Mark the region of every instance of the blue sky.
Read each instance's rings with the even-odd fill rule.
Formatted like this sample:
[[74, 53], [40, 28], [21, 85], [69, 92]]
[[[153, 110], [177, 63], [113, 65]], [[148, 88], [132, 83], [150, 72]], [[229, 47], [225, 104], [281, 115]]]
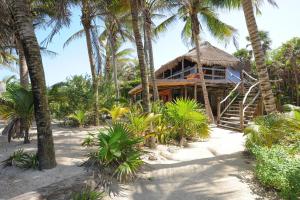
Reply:
[[[80, 22], [80, 14], [77, 9], [73, 14], [71, 26], [69, 28], [65, 28], [54, 38], [52, 43], [47, 48], [58, 53], [56, 57], [43, 56], [43, 61], [47, 85], [49, 86], [57, 82], [60, 82], [73, 75], [90, 73], [87, 53], [85, 39], [83, 38], [75, 41], [67, 47], [63, 49], [63, 44], [67, 39], [71, 35], [82, 28]], [[262, 7], [262, 15], [257, 17], [258, 29], [268, 31], [273, 42], [271, 47], [276, 48], [286, 41], [293, 37], [300, 36], [300, 25], [299, 27], [300, 14], [299, 10], [300, 6], [300, 0], [276, 0], [280, 8], [275, 8], [267, 4]], [[187, 52], [189, 48], [183, 44], [180, 34], [183, 26], [183, 24], [179, 21], [170, 26], [167, 32], [161, 35], [159, 39], [154, 44], [154, 56], [156, 68], [173, 58]], [[238, 40], [240, 49], [241, 48], [245, 47], [247, 43], [244, 38], [248, 35], [244, 17], [242, 11], [220, 11], [219, 15], [222, 20], [236, 28], [239, 35]], [[235, 51], [236, 49], [233, 44], [229, 44], [226, 46], [210, 37], [208, 34], [203, 33], [201, 36], [201, 40], [206, 40], [218, 47], [231, 53]], [[45, 38], [49, 30], [39, 30], [37, 33], [38, 40], [41, 41]], [[11, 75], [11, 73], [0, 68], [0, 80], [6, 76]]]

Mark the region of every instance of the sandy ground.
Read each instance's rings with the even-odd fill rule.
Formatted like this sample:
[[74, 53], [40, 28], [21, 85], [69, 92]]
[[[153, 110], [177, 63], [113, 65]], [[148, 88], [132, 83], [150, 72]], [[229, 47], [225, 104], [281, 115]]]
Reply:
[[[57, 125], [53, 125], [53, 132], [55, 144], [57, 167], [53, 169], [41, 171], [35, 170], [25, 170], [9, 167], [4, 169], [0, 168], [0, 199], [6, 199], [25, 193], [50, 184], [55, 183], [74, 176], [85, 173], [85, 170], [81, 167], [77, 167], [85, 158], [86, 150], [80, 144], [89, 132], [94, 132], [96, 128], [84, 129], [70, 129], [58, 127]], [[34, 152], [36, 151], [36, 130], [32, 128], [31, 135], [32, 139], [30, 144], [24, 145], [22, 140], [14, 140], [10, 143], [7, 142], [7, 136], [0, 136], [0, 161], [4, 160], [15, 151], [20, 148], [24, 149], [25, 151]], [[0, 134], [3, 127], [3, 121], [2, 124], [2, 128], [0, 124]]]
[[[149, 155], [145, 159], [147, 163], [144, 167], [143, 172], [133, 184], [125, 186], [120, 196], [112, 198], [118, 200], [208, 200], [235, 200], [274, 199], [261, 196], [262, 192], [249, 181], [249, 170], [252, 165], [251, 160], [247, 159], [243, 154], [244, 148], [244, 139], [241, 133], [234, 132], [217, 128], [212, 128], [211, 138], [205, 142], [198, 142], [192, 143], [186, 148], [182, 148], [159, 145], [157, 149], [150, 152], [158, 159], [154, 161], [148, 160]], [[58, 166], [54, 169], [42, 171], [36, 171], [30, 170], [24, 171], [19, 169], [13, 168], [0, 169], [0, 199], [8, 199], [24, 193], [29, 192], [48, 185], [59, 182], [69, 178], [84, 174], [84, 169], [77, 166], [83, 161], [86, 150], [80, 146], [82, 139], [86, 136], [88, 132], [92, 132], [96, 128], [86, 129], [66, 129], [53, 126], [53, 130], [56, 152]], [[0, 160], [7, 158], [12, 152], [19, 148], [23, 148], [28, 151], [35, 151], [36, 141], [34, 140], [29, 145], [23, 145], [21, 141], [14, 141], [9, 144], [6, 141], [6, 137], [0, 135]]]

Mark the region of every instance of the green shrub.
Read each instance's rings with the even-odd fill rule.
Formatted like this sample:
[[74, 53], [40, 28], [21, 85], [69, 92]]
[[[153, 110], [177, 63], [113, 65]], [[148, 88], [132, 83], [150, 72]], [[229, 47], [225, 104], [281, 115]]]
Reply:
[[72, 196], [72, 200], [99, 200], [103, 199], [104, 195], [104, 193], [102, 192], [95, 191], [88, 188], [85, 189], [79, 192], [74, 193]]
[[244, 131], [245, 135], [247, 135], [246, 143], [246, 147], [250, 150], [252, 146], [258, 145], [259, 146], [265, 146], [270, 147], [274, 144], [278, 144], [287, 145], [294, 143], [300, 140], [300, 119], [298, 119], [298, 111], [294, 111], [290, 113], [276, 113], [258, 117], [254, 120], [254, 124], [247, 127]]
[[297, 199], [297, 197], [300, 197], [300, 159], [292, 156], [288, 153], [284, 147], [275, 144], [272, 148], [253, 146], [251, 149], [253, 154], [254, 154], [257, 161], [255, 171], [255, 173], [259, 181], [265, 186], [279, 190], [282, 196], [287, 199]]
[[209, 130], [208, 121], [206, 115], [200, 110], [200, 106], [198, 104], [195, 100], [188, 100], [179, 98], [172, 102], [166, 103], [166, 107], [164, 116], [166, 121], [170, 127], [170, 132], [182, 145], [182, 138], [188, 138], [196, 137], [207, 138], [209, 135]]
[[82, 110], [77, 110], [79, 111], [74, 111], [76, 112], [68, 116], [68, 118], [75, 121], [76, 122], [78, 122], [74, 124], [76, 125], [76, 124], [80, 127], [84, 126], [87, 120], [87, 114], [86, 112]]
[[125, 125], [121, 124], [113, 124], [106, 132], [100, 131], [98, 135], [97, 141], [98, 141], [97, 145], [99, 146], [97, 152], [93, 152], [89, 154], [89, 160], [86, 164], [97, 168], [111, 176], [117, 178], [118, 180], [123, 182], [132, 179], [143, 162], [141, 158], [143, 152], [138, 148], [139, 143], [141, 143], [142, 139], [134, 136], [134, 135]]
[[24, 151], [23, 149], [20, 149], [15, 152], [7, 159], [1, 162], [1, 165], [3, 165], [3, 167], [14, 166], [24, 169], [37, 169], [38, 167], [38, 160], [36, 154], [33, 154], [25, 152]]

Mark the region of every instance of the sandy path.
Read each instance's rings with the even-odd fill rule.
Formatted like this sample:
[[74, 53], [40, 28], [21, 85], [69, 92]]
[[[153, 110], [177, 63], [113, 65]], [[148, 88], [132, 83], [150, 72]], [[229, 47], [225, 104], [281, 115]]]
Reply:
[[[187, 148], [175, 150], [168, 150], [166, 146], [161, 146], [153, 153], [160, 155], [157, 161], [150, 161], [149, 170], [143, 174], [141, 178], [137, 180], [134, 184], [128, 187], [121, 197], [117, 197], [114, 199], [121, 200], [188, 200], [251, 200], [259, 198], [258, 195], [253, 194], [247, 183], [244, 182], [244, 176], [251, 164], [246, 160], [242, 153], [244, 141], [241, 133], [233, 132], [217, 128], [213, 128], [211, 138], [206, 142], [201, 142], [193, 143]], [[166, 157], [169, 159], [164, 159]]]
[[[140, 176], [132, 185], [128, 185], [119, 197], [113, 197], [117, 200], [204, 200], [234, 200], [236, 199], [241, 200], [264, 199], [253, 192], [253, 187], [245, 182], [245, 175], [251, 166], [250, 162], [242, 155], [244, 140], [241, 133], [233, 132], [217, 128], [213, 128], [211, 138], [206, 142], [201, 142], [191, 143], [188, 148], [181, 149], [174, 147], [169, 147], [161, 145], [153, 152], [159, 160], [154, 161], [147, 161], [144, 172]], [[48, 185], [66, 180], [71, 177], [79, 176], [84, 173], [84, 169], [76, 166], [85, 158], [86, 150], [79, 145], [87, 134], [96, 129], [66, 129], [55, 126], [53, 130], [58, 166], [54, 169], [42, 171], [34, 171], [30, 170], [26, 171], [14, 168], [0, 169], [0, 199], [7, 199]], [[23, 145], [21, 141], [15, 141], [10, 144], [6, 143], [6, 137], [0, 136], [0, 160], [4, 159], [16, 149], [21, 147], [29, 151], [35, 151], [36, 142], [34, 139], [31, 144]]]

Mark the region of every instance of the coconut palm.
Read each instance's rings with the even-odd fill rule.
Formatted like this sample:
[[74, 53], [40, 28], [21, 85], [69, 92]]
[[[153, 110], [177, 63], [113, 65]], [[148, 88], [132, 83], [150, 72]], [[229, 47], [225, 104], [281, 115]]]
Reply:
[[2, 133], [4, 135], [8, 135], [8, 142], [10, 142], [12, 137], [24, 137], [24, 143], [29, 143], [29, 130], [31, 123], [33, 119], [33, 99], [32, 92], [18, 85], [11, 84], [7, 87], [7, 91], [0, 97], [0, 114], [4, 119], [9, 120], [9, 124], [5, 128]]
[[[260, 80], [260, 87], [266, 112], [269, 113], [276, 112], [276, 105], [274, 96], [272, 90], [268, 72], [265, 63], [265, 57], [263, 49], [261, 42], [261, 38], [259, 37], [259, 33], [255, 17], [254, 11], [254, 7], [260, 13], [259, 7], [265, 0], [209, 0], [216, 6], [221, 7], [234, 8], [238, 8], [242, 7], [247, 26], [252, 47], [256, 64], [256, 66], [259, 82]], [[278, 6], [274, 0], [267, 0], [267, 2], [274, 6]]]
[[149, 113], [151, 109], [150, 104], [148, 75], [147, 68], [145, 61], [145, 57], [144, 48], [140, 32], [139, 25], [139, 1], [137, 0], [130, 0], [130, 5], [132, 20], [132, 26], [134, 34], [137, 51], [140, 69], [141, 80], [142, 84], [143, 92], [142, 99], [143, 97], [143, 105], [144, 111]]
[[[64, 48], [68, 45], [74, 40], [79, 38], [85, 36], [88, 53], [90, 67], [92, 78], [92, 85], [94, 97], [94, 104], [93, 108], [94, 118], [94, 125], [99, 125], [99, 109], [98, 98], [99, 94], [98, 90], [99, 84], [99, 79], [101, 71], [101, 67], [102, 63], [100, 53], [100, 48], [98, 42], [97, 35], [97, 27], [94, 22], [94, 21], [100, 14], [98, 10], [99, 7], [103, 1], [87, 0], [69, 1], [65, 1], [70, 4], [79, 5], [81, 10], [81, 23], [83, 26], [83, 30], [81, 30], [72, 35], [64, 44]], [[70, 16], [66, 15], [65, 17], [67, 18]], [[68, 8], [68, 5], [64, 6]]]
[[167, 9], [171, 9], [169, 5], [165, 2], [167, 1], [157, 0], [144, 0], [143, 2], [142, 0], [143, 17], [144, 41], [144, 45], [146, 61], [147, 65], [149, 61], [149, 69], [152, 86], [153, 94], [153, 100], [155, 101], [159, 99], [158, 89], [157, 87], [155, 75], [154, 70], [155, 72], [154, 65], [154, 59], [152, 45], [153, 36], [158, 36], [158, 34], [165, 31], [167, 26], [171, 24], [176, 19], [176, 15], [170, 15], [172, 16], [166, 18], [163, 22], [156, 26], [153, 21], [153, 19], [158, 18], [167, 17], [164, 15], [159, 13]]
[[220, 40], [227, 40], [231, 38], [234, 34], [235, 30], [234, 28], [226, 24], [219, 19], [214, 6], [209, 0], [202, 1], [194, 0], [170, 0], [169, 3], [174, 6], [177, 6], [178, 8], [176, 15], [185, 23], [184, 28], [182, 31], [182, 36], [184, 41], [191, 41], [195, 44], [197, 55], [198, 70], [200, 78], [205, 105], [206, 112], [209, 117], [210, 121], [213, 121], [213, 116], [208, 96], [208, 94], [204, 77], [201, 63], [200, 42], [200, 35], [201, 27], [206, 27], [211, 34], [213, 36]]
[[51, 126], [50, 115], [48, 105], [48, 101], [46, 93], [46, 87], [45, 78], [40, 50], [34, 30], [33, 23], [31, 15], [29, 2], [25, 0], [8, 0], [6, 1], [1, 1], [0, 5], [1, 4], [6, 3], [10, 6], [9, 9], [13, 15], [14, 23], [16, 30], [20, 37], [21, 42], [23, 45], [25, 55], [29, 71], [31, 81], [34, 103], [35, 117], [37, 125], [38, 143], [38, 151], [37, 153], [39, 161], [39, 169], [47, 169], [52, 168], [56, 166], [54, 147]]

